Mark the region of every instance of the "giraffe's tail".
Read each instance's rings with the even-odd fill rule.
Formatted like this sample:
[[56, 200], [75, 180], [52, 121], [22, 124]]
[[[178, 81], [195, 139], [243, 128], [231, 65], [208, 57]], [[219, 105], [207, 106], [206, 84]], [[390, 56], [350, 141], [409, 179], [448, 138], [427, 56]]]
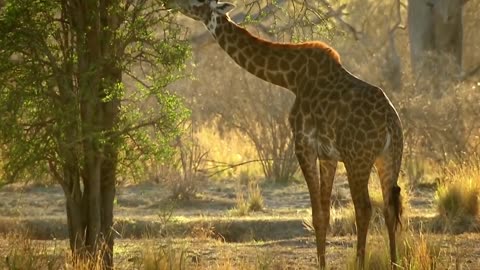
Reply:
[[390, 150], [390, 154], [392, 159], [392, 177], [391, 194], [389, 202], [390, 206], [393, 208], [395, 219], [395, 230], [400, 225], [401, 227], [401, 217], [403, 210], [401, 193], [401, 189], [398, 185], [398, 180], [400, 172], [402, 160], [403, 152], [403, 137], [400, 119], [395, 115], [396, 117], [390, 121], [392, 126], [389, 131], [392, 137]]
[[390, 203], [394, 210], [395, 218], [395, 229], [402, 226], [401, 220], [401, 216], [403, 211], [402, 200], [400, 192], [401, 192], [401, 188], [398, 186], [393, 186], [392, 188], [391, 195], [391, 199]]

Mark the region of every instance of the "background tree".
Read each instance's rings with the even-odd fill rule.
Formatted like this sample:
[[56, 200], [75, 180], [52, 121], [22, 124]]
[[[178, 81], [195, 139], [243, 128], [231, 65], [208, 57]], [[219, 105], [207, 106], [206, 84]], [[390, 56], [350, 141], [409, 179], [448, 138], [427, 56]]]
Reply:
[[[412, 65], [415, 71], [420, 72], [425, 64], [431, 63], [432, 58], [437, 58], [432, 64], [424, 67], [431, 70], [446, 67], [451, 69], [452, 64], [456, 75], [460, 73], [462, 68], [463, 46], [463, 9], [465, 4], [469, 0], [420, 0], [418, 1], [408, 1], [408, 27]], [[439, 58], [444, 57], [451, 58], [450, 63], [439, 64]], [[434, 72], [438, 74], [438, 69]]]
[[[83, 1], [65, 0], [11, 0], [5, 2], [0, 14], [0, 129], [1, 153], [7, 182], [19, 179], [34, 179], [47, 172], [62, 186], [65, 196], [71, 250], [81, 257], [90, 256], [101, 256], [106, 267], [113, 267], [113, 210], [117, 173], [123, 164], [132, 164], [141, 159], [168, 157], [167, 144], [178, 132], [178, 123], [185, 118], [186, 112], [178, 98], [165, 91], [166, 85], [177, 78], [188, 52], [186, 45], [178, 37], [180, 28], [170, 22], [170, 17], [160, 10], [161, 5], [151, 1], [87, 0]], [[125, 77], [136, 83], [124, 84]]]

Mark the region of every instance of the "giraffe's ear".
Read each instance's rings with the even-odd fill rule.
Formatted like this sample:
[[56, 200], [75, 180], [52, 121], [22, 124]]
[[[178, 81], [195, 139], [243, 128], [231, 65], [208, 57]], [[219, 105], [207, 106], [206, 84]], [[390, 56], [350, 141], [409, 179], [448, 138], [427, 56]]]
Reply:
[[216, 9], [220, 14], [226, 14], [234, 8], [235, 8], [235, 5], [227, 2], [217, 2]]

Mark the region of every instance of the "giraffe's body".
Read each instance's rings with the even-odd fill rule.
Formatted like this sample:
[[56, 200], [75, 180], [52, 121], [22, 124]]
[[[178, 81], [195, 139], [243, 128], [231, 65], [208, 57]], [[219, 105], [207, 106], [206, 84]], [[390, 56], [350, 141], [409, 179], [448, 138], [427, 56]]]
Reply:
[[329, 223], [330, 199], [337, 162], [341, 161], [345, 164], [350, 188], [355, 208], [357, 228], [357, 255], [359, 264], [363, 265], [367, 232], [371, 214], [371, 205], [368, 193], [368, 181], [372, 167], [375, 165], [381, 181], [385, 207], [385, 217], [389, 235], [392, 264], [396, 262], [395, 243], [395, 230], [401, 214], [400, 189], [397, 184], [402, 156], [403, 140], [401, 124], [396, 111], [382, 90], [359, 79], [351, 74], [341, 65], [339, 56], [333, 49], [321, 42], [311, 42], [299, 44], [275, 43], [263, 40], [253, 36], [246, 30], [232, 22], [226, 14], [233, 6], [227, 3], [218, 3], [214, 0], [173, 0], [183, 13], [204, 23], [222, 48], [242, 67], [256, 76], [274, 84], [287, 88], [295, 94], [296, 98], [289, 118], [294, 137], [296, 154], [309, 190], [312, 206], [313, 225], [315, 229], [317, 244], [317, 253], [321, 268], [325, 267], [325, 247], [327, 227]]

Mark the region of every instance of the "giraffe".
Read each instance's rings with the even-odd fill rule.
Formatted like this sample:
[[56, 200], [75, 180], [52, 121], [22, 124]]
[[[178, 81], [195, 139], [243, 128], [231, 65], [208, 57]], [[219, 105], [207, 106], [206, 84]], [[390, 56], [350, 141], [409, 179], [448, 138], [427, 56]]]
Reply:
[[353, 75], [341, 65], [339, 54], [323, 42], [307, 42], [298, 44], [270, 42], [254, 36], [231, 20], [227, 13], [234, 8], [233, 4], [211, 0], [167, 0], [166, 7], [179, 10], [183, 14], [204, 24], [223, 50], [240, 66], [261, 79], [292, 91], [295, 95], [295, 101], [290, 113], [289, 120], [294, 139], [295, 152], [309, 191], [312, 211], [312, 221], [315, 232], [318, 262], [321, 269], [326, 267], [325, 256], [326, 236], [330, 214], [330, 200], [337, 163], [342, 161], [345, 166], [350, 190], [354, 204], [357, 230], [357, 264], [363, 268], [365, 254], [366, 238], [372, 211], [368, 188], [368, 183], [372, 167], [376, 167], [381, 183], [384, 202], [384, 214], [388, 232], [392, 268], [396, 263], [395, 233], [399, 224], [402, 208], [401, 204], [400, 189], [397, 183], [402, 158], [403, 146], [402, 126], [397, 113], [391, 102], [380, 88], [363, 81]]

